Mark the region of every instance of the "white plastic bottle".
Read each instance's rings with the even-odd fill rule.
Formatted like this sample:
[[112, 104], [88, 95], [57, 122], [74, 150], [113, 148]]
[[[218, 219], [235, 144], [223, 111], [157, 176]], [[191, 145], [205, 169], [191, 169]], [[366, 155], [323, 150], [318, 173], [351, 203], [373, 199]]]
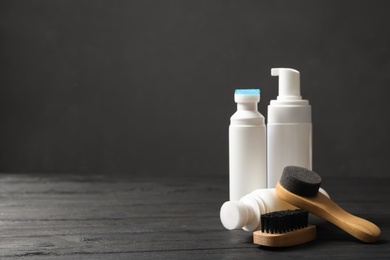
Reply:
[[252, 191], [261, 188], [266, 188], [266, 129], [264, 116], [259, 113], [257, 108], [257, 104], [260, 100], [260, 89], [237, 89], [234, 96], [237, 107], [237, 111], [231, 118], [231, 122], [229, 128], [229, 184], [230, 200], [235, 201]]
[[[246, 231], [254, 231], [261, 228], [261, 215], [264, 214], [275, 211], [291, 209], [296, 209], [296, 207], [282, 200], [278, 197], [274, 188], [272, 189], [259, 189], [255, 190], [241, 198], [239, 201], [228, 201], [223, 204], [220, 210], [220, 218], [222, 223], [225, 228], [230, 230], [243, 228]], [[309, 214], [309, 224], [317, 224], [325, 221], [314, 215]], [[319, 192], [320, 192], [329, 198], [328, 193], [320, 187]]]
[[267, 141], [267, 187], [274, 188], [281, 177], [284, 167], [291, 165], [303, 167], [312, 170], [312, 133], [311, 110], [308, 100], [303, 100], [300, 93], [300, 76], [297, 70], [286, 68], [275, 68], [271, 70], [271, 76], [279, 76], [279, 94], [276, 100], [272, 100], [268, 108]]

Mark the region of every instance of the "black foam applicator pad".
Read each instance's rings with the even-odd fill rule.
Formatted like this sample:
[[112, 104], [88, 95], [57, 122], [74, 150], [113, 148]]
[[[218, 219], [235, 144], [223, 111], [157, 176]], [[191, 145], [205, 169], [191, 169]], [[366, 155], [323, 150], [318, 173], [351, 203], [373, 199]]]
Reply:
[[280, 184], [286, 189], [291, 192], [297, 195], [305, 197], [309, 197], [317, 195], [322, 179], [318, 174], [312, 171], [302, 167], [294, 166], [288, 166], [284, 168], [280, 182]]

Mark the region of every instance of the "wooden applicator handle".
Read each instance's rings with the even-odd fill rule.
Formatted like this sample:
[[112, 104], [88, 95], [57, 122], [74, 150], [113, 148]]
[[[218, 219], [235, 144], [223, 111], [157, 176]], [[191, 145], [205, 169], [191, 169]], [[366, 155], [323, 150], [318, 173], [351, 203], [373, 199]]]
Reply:
[[377, 226], [371, 222], [353, 215], [347, 212], [330, 199], [320, 193], [313, 197], [302, 197], [290, 192], [279, 183], [276, 185], [276, 192], [279, 198], [295, 206], [306, 210], [313, 214], [318, 216], [334, 224], [358, 239], [364, 242], [369, 243], [375, 242], [379, 239], [381, 232]]

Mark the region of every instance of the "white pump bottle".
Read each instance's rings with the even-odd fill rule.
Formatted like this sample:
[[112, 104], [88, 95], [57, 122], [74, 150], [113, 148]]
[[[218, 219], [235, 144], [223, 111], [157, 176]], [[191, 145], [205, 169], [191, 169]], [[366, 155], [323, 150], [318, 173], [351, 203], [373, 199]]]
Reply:
[[236, 89], [234, 98], [237, 105], [237, 110], [230, 120], [229, 133], [229, 185], [230, 201], [237, 201], [247, 194], [257, 189], [266, 188], [266, 129], [264, 116], [259, 113], [257, 108], [257, 104], [260, 100], [260, 89]]
[[287, 68], [274, 68], [270, 71], [272, 76], [279, 76], [279, 94], [276, 100], [272, 100], [268, 108], [267, 141], [267, 184], [268, 188], [274, 188], [281, 177], [284, 167], [291, 165], [303, 167], [312, 170], [312, 133], [311, 110], [308, 100], [303, 100], [300, 93], [300, 76], [299, 71]]

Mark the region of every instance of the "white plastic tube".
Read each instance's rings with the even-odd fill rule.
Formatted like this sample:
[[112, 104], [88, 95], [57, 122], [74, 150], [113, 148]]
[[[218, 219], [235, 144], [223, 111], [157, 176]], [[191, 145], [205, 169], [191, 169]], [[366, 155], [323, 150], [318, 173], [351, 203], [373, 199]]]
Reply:
[[257, 104], [260, 100], [260, 89], [237, 89], [234, 96], [237, 104], [237, 111], [231, 118], [231, 123], [229, 127], [229, 184], [230, 200], [236, 201], [245, 195], [256, 189], [262, 188], [266, 188], [266, 129], [264, 117], [257, 111]]
[[272, 100], [268, 108], [267, 137], [267, 188], [274, 188], [281, 177], [284, 167], [289, 166], [299, 166], [312, 170], [312, 136], [311, 107], [308, 101], [302, 99], [300, 92], [300, 83], [299, 72], [293, 69], [283, 68], [271, 69], [272, 76], [279, 76], [279, 94], [276, 100]]
[[[243, 228], [246, 231], [254, 231], [261, 228], [261, 215], [271, 212], [290, 209], [296, 209], [296, 207], [282, 200], [278, 197], [274, 188], [272, 189], [261, 189], [255, 190], [241, 198], [239, 201], [228, 201], [223, 204], [220, 210], [220, 216], [221, 222], [225, 228], [230, 230]], [[309, 214], [309, 224], [317, 224], [325, 221], [315, 215]], [[320, 187], [319, 192], [320, 192], [329, 198], [328, 193]]]

